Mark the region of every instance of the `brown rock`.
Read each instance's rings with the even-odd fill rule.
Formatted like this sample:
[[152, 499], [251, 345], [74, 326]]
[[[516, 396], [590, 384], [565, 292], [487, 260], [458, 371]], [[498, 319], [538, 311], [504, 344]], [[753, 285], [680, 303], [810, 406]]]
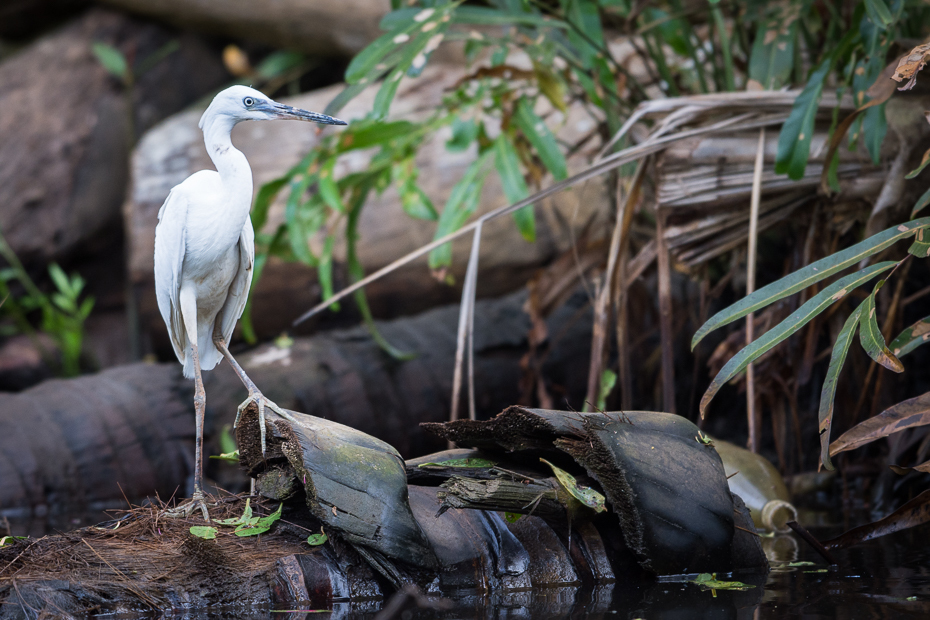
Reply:
[[97, 40], [118, 47], [130, 61], [144, 60], [174, 38], [179, 38], [180, 48], [139, 78], [132, 93], [135, 128], [140, 132], [225, 80], [219, 56], [188, 35], [179, 37], [164, 29], [106, 11], [94, 10], [59, 30], [44, 37], [0, 63], [0, 229], [22, 259], [43, 263], [94, 249], [87, 245], [101, 232], [119, 233], [119, 206], [123, 199], [128, 172], [127, 155], [132, 139], [127, 95], [120, 84], [103, 69], [90, 48]]

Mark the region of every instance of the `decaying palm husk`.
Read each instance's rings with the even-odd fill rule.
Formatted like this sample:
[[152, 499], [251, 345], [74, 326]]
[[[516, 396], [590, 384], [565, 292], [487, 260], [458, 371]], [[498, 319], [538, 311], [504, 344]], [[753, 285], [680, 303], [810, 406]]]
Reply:
[[[856, 109], [851, 100], [825, 95], [821, 101], [814, 135], [811, 142], [811, 156], [803, 177], [796, 181], [775, 172], [775, 161], [781, 126], [789, 114], [797, 92], [747, 92], [681, 98], [642, 104], [639, 115], [658, 121], [651, 137], [664, 134], [673, 140], [657, 159], [655, 200], [658, 210], [666, 219], [664, 237], [670, 253], [677, 262], [692, 268], [746, 243], [749, 226], [749, 206], [759, 129], [766, 128], [761, 187], [759, 230], [764, 230], [786, 219], [799, 208], [823, 199], [818, 193], [833, 110], [838, 107], [841, 118]], [[855, 151], [840, 148], [837, 175], [841, 190], [829, 200], [833, 204], [859, 202], [864, 209], [876, 200], [887, 180], [888, 172], [884, 163], [875, 165], [861, 143]], [[892, 159], [901, 143], [898, 133], [891, 131], [882, 148], [882, 160]], [[730, 131], [692, 136], [687, 134], [726, 122]]]
[[[321, 607], [345, 600], [359, 605], [412, 583], [429, 592], [453, 596], [477, 592], [506, 596], [535, 588], [559, 586], [605, 588], [616, 582], [640, 584], [646, 592], [658, 575], [740, 570], [759, 585], [768, 567], [744, 505], [728, 493], [722, 466], [713, 448], [689, 437], [696, 429], [684, 419], [662, 413], [592, 414], [580, 421], [574, 413], [512, 408], [482, 428], [469, 421], [441, 428], [463, 438], [480, 429], [493, 431], [471, 442], [487, 444], [498, 461], [501, 446], [527, 447], [571, 467], [572, 457], [590, 471], [607, 495], [607, 512], [578, 505], [559, 514], [568, 489], [557, 490], [556, 503], [539, 515], [505, 520], [493, 505], [486, 510], [442, 510], [447, 487], [429, 486], [456, 453], [441, 453], [405, 464], [393, 447], [341, 424], [295, 412], [266, 412], [267, 452], [261, 454], [257, 410], [253, 402], [243, 414], [237, 433], [241, 464], [258, 479], [256, 486], [273, 500], [255, 498], [255, 509], [266, 516], [281, 507], [282, 515], [269, 532], [241, 538], [219, 520], [212, 539], [199, 538], [188, 528], [204, 523], [198, 518], [170, 519], [153, 507], [135, 509], [118, 521], [37, 540], [16, 541], [0, 549], [0, 618], [26, 618], [45, 610], [62, 616], [147, 610], [203, 609], [223, 605], [289, 608], [298, 603]], [[537, 464], [497, 466], [498, 472], [549, 486], [552, 472]], [[236, 517], [244, 511], [243, 498], [232, 496], [213, 506], [213, 519]], [[420, 484], [408, 484], [406, 472], [418, 471], [428, 458], [441, 466], [414, 477]], [[310, 548], [304, 537], [322, 530], [329, 540]], [[763, 590], [757, 587], [750, 597], [757, 604]]]

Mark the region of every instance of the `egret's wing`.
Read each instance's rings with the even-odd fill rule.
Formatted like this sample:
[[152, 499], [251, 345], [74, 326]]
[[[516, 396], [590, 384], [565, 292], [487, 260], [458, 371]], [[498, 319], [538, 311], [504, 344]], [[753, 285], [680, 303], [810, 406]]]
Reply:
[[247, 218], [240, 235], [239, 242], [240, 261], [238, 271], [230, 287], [223, 310], [222, 323], [222, 332], [224, 341], [228, 344], [232, 336], [236, 323], [244, 311], [247, 301], [252, 279], [254, 264], [254, 232], [251, 219]]
[[185, 252], [185, 226], [188, 209], [188, 200], [182, 184], [172, 189], [159, 211], [155, 235], [154, 265], [156, 294], [159, 310], [166, 324], [175, 353], [180, 361], [184, 362], [187, 339], [182, 319], [179, 299], [181, 274]]

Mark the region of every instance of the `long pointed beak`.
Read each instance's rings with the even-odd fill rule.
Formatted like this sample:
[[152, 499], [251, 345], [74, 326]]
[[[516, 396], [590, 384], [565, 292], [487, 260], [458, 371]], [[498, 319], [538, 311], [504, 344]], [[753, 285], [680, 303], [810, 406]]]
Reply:
[[348, 125], [345, 121], [323, 114], [300, 109], [275, 102], [273, 102], [269, 111], [275, 118], [284, 119], [300, 120], [330, 125]]

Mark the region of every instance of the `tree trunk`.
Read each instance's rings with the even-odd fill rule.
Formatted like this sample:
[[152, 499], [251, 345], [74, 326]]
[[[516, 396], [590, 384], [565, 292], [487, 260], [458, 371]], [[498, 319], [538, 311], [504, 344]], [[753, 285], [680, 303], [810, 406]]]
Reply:
[[230, 37], [258, 41], [277, 48], [288, 48], [323, 56], [352, 56], [381, 34], [378, 25], [382, 17], [392, 9], [389, 0], [276, 0], [272, 2], [258, 2], [245, 0], [102, 0], [106, 4], [180, 27]]
[[[49, 381], [18, 394], [0, 396], [0, 505], [7, 516], [43, 515], [50, 510], [66, 512], [159, 493], [164, 499], [185, 488], [193, 457], [193, 383], [182, 378], [179, 363], [135, 364], [76, 379]], [[267, 396], [281, 405], [338, 421], [385, 440], [407, 456], [438, 450], [443, 442], [417, 429], [418, 422], [447, 420], [454, 362], [458, 307], [446, 307], [416, 317], [379, 323], [380, 332], [394, 345], [417, 356], [403, 363], [386, 356], [363, 327], [297, 339], [286, 349], [270, 344], [237, 356], [241, 364]], [[520, 398], [521, 361], [530, 324], [522, 309], [523, 293], [498, 300], [480, 301], [476, 308], [476, 377], [479, 413], [489, 415]], [[585, 369], [571, 361], [583, 358], [589, 341], [590, 320], [572, 320], [586, 304], [585, 296], [577, 296], [549, 321], [550, 334], [565, 333], [550, 342], [550, 354], [544, 370], [552, 390], [580, 400]], [[227, 363], [205, 375], [207, 397], [206, 454], [219, 454], [218, 435], [224, 425], [231, 425], [238, 404], [247, 394]], [[210, 460], [206, 470], [228, 489], [242, 484], [242, 476]]]

